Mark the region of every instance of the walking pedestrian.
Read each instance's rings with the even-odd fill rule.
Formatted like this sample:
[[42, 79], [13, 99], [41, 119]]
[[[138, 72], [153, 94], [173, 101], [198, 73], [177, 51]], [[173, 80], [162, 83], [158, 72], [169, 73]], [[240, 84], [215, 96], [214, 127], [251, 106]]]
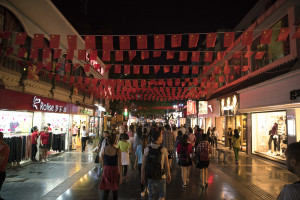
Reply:
[[105, 200], [109, 200], [109, 195], [111, 189], [113, 194], [113, 199], [116, 200], [118, 199], [118, 188], [120, 183], [121, 185], [122, 181], [122, 174], [121, 155], [121, 151], [114, 146], [114, 145], [116, 141], [116, 135], [111, 133], [107, 137], [107, 141], [109, 145], [105, 147], [105, 148], [101, 155], [101, 159], [103, 160], [103, 172], [99, 189], [104, 190], [102, 199]]
[[185, 188], [187, 183], [189, 183], [189, 168], [192, 164], [191, 156], [190, 155], [192, 152], [192, 145], [188, 143], [188, 137], [185, 133], [182, 137], [181, 141], [178, 146], [177, 149], [177, 154], [179, 155], [178, 164], [180, 166], [181, 166], [182, 177], [182, 181], [183, 181], [182, 187]]
[[235, 156], [236, 165], [240, 164], [239, 163], [238, 161], [239, 151], [241, 147], [241, 139], [239, 135], [239, 133], [237, 129], [234, 129], [234, 134], [232, 142], [232, 144]]
[[216, 127], [213, 127], [212, 132], [212, 146], [217, 148], [218, 133]]
[[[291, 172], [297, 175], [300, 181], [300, 146], [300, 142], [295, 142], [290, 144], [289, 144], [285, 152], [286, 157], [286, 161], [287, 169]], [[300, 199], [300, 182], [298, 181], [292, 184], [285, 185], [282, 190], [277, 199], [280, 200], [296, 200]]]
[[81, 136], [82, 148], [82, 152], [85, 151], [86, 145], [87, 135], [87, 131], [85, 126], [82, 127]]
[[163, 137], [160, 131], [156, 131], [151, 133], [151, 144], [145, 148], [142, 163], [142, 175], [141, 180], [142, 184], [145, 184], [145, 181], [148, 180], [149, 199], [154, 199], [165, 200], [166, 196], [166, 182], [170, 184], [171, 177], [168, 159], [168, 153], [167, 149], [161, 146]]
[[123, 171], [123, 179], [126, 179], [127, 175], [128, 166], [130, 163], [129, 155], [131, 151], [131, 144], [132, 143], [128, 142], [129, 137], [127, 133], [124, 133], [120, 135], [120, 141], [119, 141], [117, 146], [121, 151], [121, 160]]
[[201, 138], [199, 143], [196, 149], [196, 157], [197, 161], [196, 168], [199, 168], [200, 170], [200, 186], [202, 189], [206, 189], [208, 187], [208, 183], [207, 179], [208, 175], [208, 171], [207, 169], [209, 165], [210, 161], [210, 155], [212, 154], [212, 150], [211, 146], [208, 141], [208, 137], [207, 134], [201, 134]]
[[[141, 173], [142, 161], [144, 149], [143, 147], [145, 147], [147, 142], [147, 136], [145, 135], [143, 135], [141, 140], [139, 140], [137, 146], [135, 154], [136, 158], [135, 156], [135, 162], [134, 169], [138, 168], [139, 173], [140, 177], [141, 180]], [[142, 184], [141, 182], [141, 197], [143, 198], [145, 195], [146, 191], [145, 184]]]
[[39, 136], [38, 130], [37, 126], [34, 126], [31, 130], [31, 134], [32, 132], [31, 137], [31, 161], [38, 161], [36, 160], [37, 148], [37, 140]]
[[211, 131], [211, 127], [208, 127], [207, 133], [208, 139], [208, 141], [211, 145], [212, 143], [212, 139], [211, 138], [212, 134]]
[[228, 128], [228, 134], [227, 132], [228, 141], [230, 149], [232, 148], [232, 135], [233, 137], [232, 129], [230, 128]]
[[[3, 137], [3, 132], [0, 132], [0, 192], [2, 187], [2, 186], [6, 178], [6, 167], [7, 165], [10, 152], [10, 149], [8, 145], [4, 142]], [[2, 199], [1, 196], [0, 194], [0, 199]]]
[[172, 164], [173, 151], [175, 139], [173, 133], [172, 134], [171, 129], [170, 124], [169, 126], [168, 124], [164, 126], [163, 136], [163, 140], [162, 145], [164, 147], [168, 150], [168, 157], [169, 163], [170, 169]]
[[44, 132], [43, 130], [40, 134], [41, 140], [41, 146], [42, 152], [41, 156], [42, 158], [42, 162], [48, 162], [49, 160], [47, 158], [48, 150], [50, 149], [49, 140], [50, 134], [48, 132], [48, 127], [44, 127]]

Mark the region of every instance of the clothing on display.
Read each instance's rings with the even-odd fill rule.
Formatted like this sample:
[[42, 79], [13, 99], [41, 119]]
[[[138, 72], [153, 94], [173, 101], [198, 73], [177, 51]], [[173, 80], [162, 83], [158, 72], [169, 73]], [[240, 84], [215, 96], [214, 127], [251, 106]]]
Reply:
[[6, 137], [5, 136], [4, 141], [10, 148], [10, 155], [8, 161], [9, 163], [14, 162], [21, 162], [22, 160], [26, 160], [30, 158], [31, 156], [31, 137], [30, 135], [28, 136], [18, 136]]

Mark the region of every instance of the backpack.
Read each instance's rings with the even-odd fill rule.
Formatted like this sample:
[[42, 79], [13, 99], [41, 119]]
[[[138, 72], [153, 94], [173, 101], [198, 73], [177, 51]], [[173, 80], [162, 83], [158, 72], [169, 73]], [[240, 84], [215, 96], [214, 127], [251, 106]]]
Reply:
[[[209, 155], [208, 148], [199, 148], [201, 149], [199, 153], [199, 160], [202, 161], [209, 161]], [[201, 145], [200, 143], [199, 145]]]
[[180, 151], [179, 159], [179, 163], [182, 165], [185, 165], [189, 163], [190, 161], [190, 155], [189, 157], [187, 147], [182, 147]]
[[155, 180], [159, 180], [161, 179], [163, 174], [162, 172], [162, 168], [161, 164], [162, 154], [161, 152], [162, 146], [158, 147], [160, 148], [155, 149], [150, 146], [149, 147], [148, 146], [149, 150], [147, 157], [146, 155], [146, 165], [145, 170], [146, 178], [148, 179]]

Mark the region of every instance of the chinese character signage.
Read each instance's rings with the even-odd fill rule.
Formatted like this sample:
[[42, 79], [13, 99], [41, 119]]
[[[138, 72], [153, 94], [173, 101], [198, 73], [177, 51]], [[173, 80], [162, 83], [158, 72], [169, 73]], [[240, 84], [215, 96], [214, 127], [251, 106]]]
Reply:
[[238, 110], [239, 106], [238, 97], [239, 96], [235, 95], [234, 96], [221, 99], [220, 103], [221, 115], [230, 116], [238, 114]]
[[199, 101], [199, 109], [197, 110], [199, 110], [198, 114], [200, 115], [204, 114], [208, 114], [208, 106], [207, 101]]
[[187, 113], [188, 117], [190, 115], [195, 115], [196, 113], [196, 102], [194, 101], [187, 101]]
[[66, 106], [52, 104], [48, 102], [43, 101], [42, 99], [35, 96], [34, 96], [33, 100], [33, 104], [32, 105], [34, 109], [39, 111], [54, 112], [66, 113]]

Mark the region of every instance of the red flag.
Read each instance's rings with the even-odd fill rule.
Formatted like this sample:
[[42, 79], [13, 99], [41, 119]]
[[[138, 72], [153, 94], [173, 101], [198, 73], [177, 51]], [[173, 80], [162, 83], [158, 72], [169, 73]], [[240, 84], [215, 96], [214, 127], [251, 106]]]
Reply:
[[242, 44], [243, 46], [247, 46], [252, 45], [253, 35], [253, 31], [245, 31], [242, 35]]
[[181, 34], [174, 34], [172, 35], [171, 36], [171, 46], [172, 48], [179, 47], [181, 46], [181, 42], [182, 36]]
[[149, 57], [149, 51], [141, 51], [141, 58], [142, 60], [150, 58]]
[[95, 70], [99, 72], [100, 74], [101, 72], [101, 68], [100, 64], [94, 64], [94, 66]]
[[164, 49], [165, 37], [165, 35], [154, 35], [154, 49]]
[[160, 57], [161, 55], [161, 51], [153, 51], [153, 57]]
[[160, 66], [159, 65], [155, 65], [154, 68], [155, 74], [160, 70]]
[[140, 72], [140, 66], [138, 65], [134, 65], [133, 73], [135, 74], [139, 74]]
[[77, 84], [81, 85], [82, 83], [82, 79], [83, 79], [80, 75], [77, 79]]
[[263, 55], [264, 57], [265, 52], [257, 52], [255, 56], [255, 59], [262, 59]]
[[110, 51], [108, 51], [104, 50], [102, 56], [102, 60], [105, 61], [110, 61]]
[[180, 51], [180, 56], [179, 61], [186, 61], [187, 59], [188, 52], [186, 51]]
[[196, 86], [198, 85], [198, 78], [193, 78], [193, 85]]
[[48, 59], [50, 55], [50, 50], [48, 47], [47, 49], [43, 49], [43, 53], [42, 58], [45, 59], [43, 58]]
[[68, 48], [73, 50], [77, 49], [77, 36], [75, 35], [67, 35], [68, 47]]
[[288, 36], [289, 36], [290, 28], [281, 28], [278, 36], [276, 40], [277, 41], [286, 41]]
[[239, 74], [240, 70], [240, 66], [234, 66], [234, 69], [235, 73]]
[[166, 73], [170, 72], [170, 66], [164, 66], [164, 73]]
[[221, 67], [219, 66], [215, 66], [214, 71], [215, 74], [220, 74], [221, 70]]
[[263, 30], [261, 34], [260, 43], [261, 44], [269, 44], [271, 43], [272, 35], [272, 31], [274, 30], [270, 29], [266, 29], [268, 30]]
[[113, 50], [113, 36], [109, 35], [105, 35], [107, 36], [102, 36], [102, 40], [103, 50]]
[[167, 79], [167, 85], [170, 87], [172, 87], [173, 83], [172, 79]]
[[173, 59], [174, 57], [174, 51], [167, 51], [167, 59]]
[[133, 87], [137, 87], [135, 88], [139, 87], [138, 82], [138, 80], [134, 80], [132, 81], [133, 83]]
[[130, 74], [130, 65], [124, 65], [124, 74]]
[[227, 74], [227, 76], [230, 72], [230, 66], [224, 66], [224, 74]]
[[295, 39], [300, 39], [300, 27], [298, 27], [292, 38]]
[[232, 55], [232, 58], [240, 58], [242, 53], [243, 52], [237, 51], [233, 53], [235, 54]]
[[229, 47], [233, 44], [235, 32], [228, 32], [224, 33], [224, 47]]
[[189, 66], [183, 66], [182, 74], [188, 74], [189, 72]]
[[84, 60], [85, 62], [86, 54], [86, 50], [78, 50], [78, 59], [80, 60]]
[[217, 52], [217, 60], [219, 61], [223, 59], [225, 54], [225, 52], [219, 51], [221, 52]]
[[132, 61], [132, 60], [136, 55], [136, 51], [130, 51], [128, 52], [129, 56], [129, 60]]
[[70, 72], [71, 67], [71, 63], [66, 63], [65, 66], [65, 72]]
[[116, 51], [115, 52], [115, 61], [123, 61], [123, 51], [118, 50]]
[[34, 34], [33, 43], [33, 48], [43, 48], [44, 42], [44, 34]]
[[11, 34], [11, 32], [7, 31], [0, 31], [0, 38], [9, 38]]
[[33, 59], [37, 59], [38, 57], [38, 49], [37, 48], [33, 48], [32, 47], [31, 52], [30, 58]]
[[74, 76], [70, 76], [69, 84], [72, 85], [75, 83], [75, 77]]
[[119, 40], [120, 48], [121, 50], [130, 49], [130, 36], [119, 36]]
[[203, 77], [201, 80], [201, 82], [205, 83], [209, 80], [208, 79], [207, 77]]
[[67, 83], [68, 79], [67, 81], [67, 76], [65, 74], [63, 77], [63, 83]]
[[249, 67], [250, 66], [246, 65], [242, 67], [241, 71], [245, 71], [243, 72], [248, 71]]
[[55, 79], [56, 82], [60, 82], [61, 76], [58, 74], [56, 74]]
[[175, 79], [175, 84], [174, 82], [175, 86], [179, 86], [180, 84], [180, 79]]
[[70, 49], [67, 49], [66, 52], [66, 59], [68, 60], [72, 60], [74, 56], [74, 50]]
[[199, 72], [199, 67], [197, 66], [193, 66], [192, 70], [192, 74], [198, 74]]
[[219, 87], [219, 83], [218, 82], [214, 82], [216, 83], [213, 83], [213, 88], [216, 89]]
[[213, 76], [211, 76], [209, 80], [211, 81], [209, 82], [214, 82], [215, 81], [215, 77]]
[[224, 76], [219, 76], [219, 81], [220, 83], [224, 82]]
[[45, 68], [47, 71], [51, 71], [52, 69], [52, 63], [50, 62], [46, 62]]
[[53, 75], [51, 71], [49, 74], [48, 72], [48, 79], [52, 80], [53, 79]]
[[121, 66], [119, 65], [115, 65], [115, 73], [116, 73], [120, 74], [121, 72]]
[[90, 64], [84, 64], [84, 72], [89, 72], [90, 70]]
[[21, 58], [25, 57], [25, 54], [27, 49], [25, 48], [20, 47], [18, 53], [18, 57], [23, 57]]
[[245, 53], [244, 57], [247, 58], [251, 57], [252, 53], [253, 54], [255, 53], [251, 51], [249, 51]]
[[191, 61], [194, 62], [199, 62], [200, 56], [200, 52], [193, 52], [192, 55]]
[[141, 86], [143, 89], [146, 85], [146, 81], [147, 80], [143, 79], [141, 81]]
[[36, 72], [40, 72], [41, 70], [41, 68], [42, 70], [44, 66], [42, 62], [38, 62], [37, 65], [37, 67]]
[[209, 52], [205, 52], [204, 55], [204, 62], [212, 62], [212, 58], [213, 52], [211, 51], [207, 51]]
[[89, 85], [91, 81], [92, 80], [88, 77], [86, 77], [84, 83], [86, 84], [84, 85]]
[[95, 36], [93, 35], [86, 35], [85, 38], [85, 49], [96, 49], [95, 40]]
[[179, 73], [179, 66], [175, 65], [174, 67], [173, 65], [173, 73]]
[[149, 74], [149, 67], [150, 66], [147, 65], [143, 66], [143, 74]]
[[55, 69], [56, 71], [60, 69], [62, 67], [62, 63], [56, 63]]
[[56, 48], [59, 48], [60, 39], [60, 35], [50, 35], [50, 48], [54, 48], [52, 49]]
[[189, 48], [196, 47], [199, 39], [199, 34], [189, 34], [189, 45], [188, 46]]
[[207, 73], [208, 69], [209, 69], [209, 66], [203, 66], [203, 73]]
[[60, 58], [60, 57], [62, 53], [62, 49], [54, 49], [54, 53], [53, 58], [55, 59]]
[[216, 37], [217, 39], [217, 33], [209, 33], [207, 34], [206, 35], [206, 46], [207, 48], [211, 47], [215, 47]]
[[137, 49], [147, 49], [147, 35], [140, 35], [138, 36], [137, 37]]
[[18, 33], [16, 37], [15, 44], [20, 45], [24, 45], [25, 41], [26, 41], [27, 33]]

